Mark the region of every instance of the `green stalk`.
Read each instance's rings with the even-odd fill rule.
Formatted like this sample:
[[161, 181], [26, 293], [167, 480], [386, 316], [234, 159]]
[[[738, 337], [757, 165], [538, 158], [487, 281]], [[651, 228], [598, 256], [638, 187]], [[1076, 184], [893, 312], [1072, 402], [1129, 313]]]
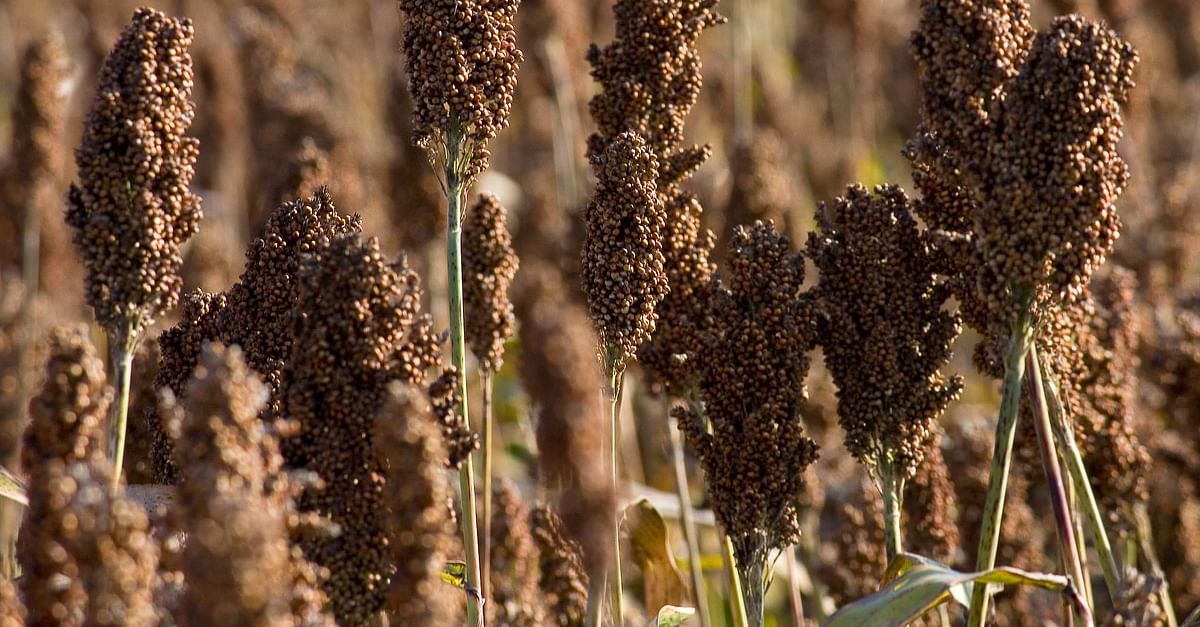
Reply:
[[[1075, 542], [1074, 526], [1071, 517], [1058, 454], [1055, 448], [1046, 397], [1038, 361], [1036, 343], [1032, 343], [1026, 356], [1027, 366], [1030, 372], [1030, 385], [1033, 414], [1043, 469], [1047, 480], [1062, 559], [1066, 570], [1077, 591], [1081, 594], [1087, 592], [1079, 546]], [[1087, 625], [1092, 625], [1091, 608], [1084, 604], [1082, 620]]]
[[[446, 192], [448, 209], [447, 258], [450, 310], [450, 332], [453, 364], [459, 374], [459, 412], [464, 423], [469, 424], [467, 399], [467, 386], [464, 331], [461, 230], [463, 214], [464, 181], [459, 176], [458, 162], [461, 157], [461, 129], [454, 123], [447, 141], [448, 155], [446, 174]], [[482, 591], [477, 522], [475, 485], [472, 456], [468, 455], [459, 471], [459, 486], [462, 511], [461, 519], [465, 553], [467, 585], [478, 591]], [[483, 627], [485, 597], [468, 594], [467, 619], [468, 627]]]
[[606, 572], [590, 574], [588, 589], [588, 602], [586, 608], [586, 613], [584, 623], [585, 627], [601, 627], [602, 621], [602, 606], [605, 595], [605, 591], [607, 576]]
[[[1013, 443], [1019, 412], [1025, 365], [1025, 355], [1034, 340], [1034, 330], [1027, 307], [1024, 307], [1011, 333], [1006, 361], [999, 418], [996, 428], [996, 440], [990, 469], [989, 482], [982, 520], [976, 566], [979, 571], [994, 569], [998, 549], [1008, 477], [1011, 468]], [[969, 612], [968, 627], [982, 627], [987, 613], [989, 599], [988, 586], [979, 585], [974, 587]]]
[[482, 371], [481, 376], [483, 416], [482, 469], [482, 499], [481, 536], [481, 571], [483, 598], [490, 598], [491, 584], [490, 578], [491, 534], [492, 515], [493, 455], [494, 422], [493, 413], [493, 372]]
[[109, 336], [111, 361], [115, 380], [117, 384], [117, 402], [112, 409], [109, 439], [109, 454], [113, 467], [110, 489], [111, 494], [115, 496], [118, 492], [120, 487], [126, 438], [132, 364], [136, 343], [128, 326], [121, 333]]
[[[610, 461], [611, 483], [614, 494], [619, 494], [619, 419], [624, 387], [624, 367], [614, 364], [610, 361], [607, 368], [609, 385], [608, 398], [610, 405]], [[611, 599], [611, 613], [613, 625], [619, 627], [623, 625], [623, 601], [620, 534], [621, 518], [620, 511], [615, 511], [613, 517], [612, 550], [612, 563], [609, 573], [611, 577], [609, 584]]]
[[882, 496], [884, 503], [884, 521], [885, 545], [889, 565], [894, 557], [902, 551], [901, 511], [904, 480], [902, 476], [897, 476], [895, 465], [892, 461], [884, 461], [879, 464]]
[[[1177, 627], [1178, 623], [1167, 583], [1153, 544], [1152, 523], [1145, 503], [1138, 502], [1133, 505], [1133, 516], [1135, 523], [1135, 531], [1139, 545], [1149, 564], [1152, 574], [1162, 580], [1163, 584], [1158, 588], [1159, 598], [1169, 627]], [[1185, 620], [1187, 625], [1194, 625], [1197, 612], [1193, 612], [1191, 616]]]
[[[723, 553], [731, 590], [730, 598], [734, 627], [749, 627], [749, 621], [745, 593], [739, 571], [734, 549], [731, 540], [728, 535], [722, 533]], [[758, 604], [760, 613], [762, 604], [760, 600]], [[761, 625], [761, 613], [758, 624]]]
[[[689, 568], [696, 607], [701, 627], [708, 627], [712, 625], [702, 567], [697, 533], [688, 482], [682, 437], [678, 429], [671, 425], [668, 410], [667, 415], [669, 436], [675, 473], [677, 495], [680, 508], [680, 519], [688, 554]], [[664, 395], [664, 409], [669, 405], [669, 398]]]
[[1059, 391], [1048, 368], [1042, 368], [1039, 360], [1039, 367], [1044, 386], [1048, 393], [1048, 407], [1052, 430], [1060, 450], [1067, 463], [1067, 468], [1092, 534], [1093, 545], [1098, 555], [1103, 575], [1111, 598], [1118, 591], [1120, 579], [1118, 566], [1104, 524], [1104, 520], [1097, 503], [1081, 454], [1075, 441], [1073, 430], [1069, 427]]

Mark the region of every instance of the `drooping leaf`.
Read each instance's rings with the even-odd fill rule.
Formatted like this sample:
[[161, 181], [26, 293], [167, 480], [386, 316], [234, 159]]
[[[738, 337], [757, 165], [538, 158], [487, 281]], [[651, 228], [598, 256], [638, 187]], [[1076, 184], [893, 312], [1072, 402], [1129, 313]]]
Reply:
[[695, 608], [666, 605], [661, 608], [655, 618], [649, 623], [647, 627], [675, 627], [681, 624], [696, 612]]
[[643, 584], [646, 607], [669, 607], [687, 601], [687, 592], [681, 573], [676, 567], [669, 540], [667, 526], [661, 515], [647, 499], [640, 499], [625, 508], [624, 526], [633, 550], [633, 558], [643, 573]]
[[824, 627], [860, 627], [867, 625], [882, 627], [900, 627], [914, 621], [926, 612], [953, 598], [964, 604], [969, 601], [972, 586], [977, 583], [991, 586], [1028, 585], [1070, 594], [1078, 605], [1080, 601], [1068, 586], [1068, 579], [1060, 575], [1029, 572], [1009, 567], [1001, 567], [977, 573], [962, 573], [930, 559], [918, 555], [903, 553], [896, 556], [885, 573], [885, 582], [879, 591], [843, 607], [827, 620]]

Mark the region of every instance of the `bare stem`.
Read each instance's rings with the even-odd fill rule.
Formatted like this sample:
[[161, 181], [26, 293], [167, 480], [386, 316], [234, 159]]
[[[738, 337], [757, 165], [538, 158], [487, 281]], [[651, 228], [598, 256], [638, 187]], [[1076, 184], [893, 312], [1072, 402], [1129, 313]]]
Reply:
[[[450, 332], [453, 364], [459, 374], [459, 413], [464, 423], [469, 424], [468, 411], [464, 329], [461, 230], [462, 225], [464, 185], [457, 172], [447, 167], [446, 178], [446, 192], [448, 209], [447, 259], [450, 313]], [[461, 519], [465, 553], [467, 584], [477, 592], [482, 590], [476, 508], [476, 498], [472, 457], [468, 455], [459, 471], [460, 495], [462, 511]], [[483, 627], [485, 597], [468, 594], [467, 615], [469, 627]], [[458, 153], [460, 142], [457, 136], [460, 132], [455, 124], [447, 143], [451, 154], [448, 163], [457, 163], [461, 157]]]
[[902, 552], [901, 510], [904, 481], [903, 476], [897, 476], [895, 465], [892, 461], [882, 461], [879, 465], [883, 501], [884, 505], [884, 522], [885, 542], [888, 564], [898, 554]]
[[113, 471], [110, 488], [111, 494], [115, 496], [118, 492], [121, 482], [127, 427], [132, 365], [136, 342], [131, 339], [132, 333], [128, 326], [123, 333], [114, 334], [109, 337], [111, 359], [114, 376], [117, 387], [117, 402], [112, 409], [109, 438], [109, 456], [112, 461]]
[[790, 602], [793, 615], [793, 623], [798, 627], [805, 626], [803, 598], [798, 581], [799, 575], [799, 566], [795, 551], [796, 546], [790, 546], [785, 549], [785, 557], [788, 576]]
[[493, 421], [493, 373], [481, 370], [482, 403], [483, 411], [482, 474], [481, 558], [481, 568], [482, 588], [484, 599], [490, 598], [491, 584], [490, 576], [492, 508], [493, 486]]
[[1043, 368], [1040, 359], [1038, 363], [1044, 389], [1048, 391], [1048, 405], [1051, 427], [1058, 446], [1063, 455], [1084, 516], [1087, 520], [1092, 533], [1093, 545], [1099, 557], [1101, 568], [1110, 597], [1116, 594], [1119, 586], [1119, 569], [1104, 524], [1104, 518], [1099, 509], [1081, 454], [1075, 441], [1074, 434], [1068, 423], [1059, 392], [1048, 368]]
[[[1133, 516], [1135, 523], [1135, 531], [1141, 550], [1149, 564], [1152, 574], [1162, 580], [1162, 585], [1158, 587], [1159, 600], [1166, 618], [1168, 627], [1177, 627], [1178, 623], [1167, 582], [1156, 553], [1153, 542], [1152, 525], [1145, 503], [1134, 503], [1133, 508]], [[1200, 623], [1193, 620], [1199, 617], [1195, 611], [1187, 621], [1187, 625], [1196, 625]]]
[[[1027, 366], [1030, 372], [1029, 383], [1039, 451], [1050, 494], [1057, 534], [1064, 564], [1074, 586], [1081, 593], [1086, 591], [1079, 546], [1076, 544], [1073, 524], [1058, 456], [1051, 433], [1049, 413], [1038, 361], [1036, 343], [1030, 345], [1026, 358]], [[1085, 604], [1082, 619], [1088, 627], [1093, 624], [1090, 608]]]
[[[624, 377], [624, 367], [610, 363], [607, 368], [609, 384], [608, 397], [610, 405], [610, 461], [611, 483], [614, 494], [619, 494], [619, 421], [621, 404], [623, 399]], [[619, 627], [623, 625], [623, 601], [620, 534], [621, 514], [618, 508], [613, 514], [612, 563], [609, 573], [611, 580], [608, 585], [611, 598], [611, 612], [613, 625]]]
[[[677, 495], [680, 508], [680, 519], [688, 552], [689, 568], [696, 607], [701, 627], [709, 627], [712, 623], [709, 609], [705, 582], [702, 569], [697, 530], [695, 523], [688, 483], [682, 438], [678, 429], [671, 425], [668, 416], [668, 429], [674, 465]], [[669, 406], [669, 399], [664, 395], [664, 406]]]
[[[1002, 399], [996, 430], [996, 437], [980, 533], [980, 542], [976, 561], [977, 570], [989, 570], [994, 567], [999, 544], [1002, 517], [1009, 473], [1011, 468], [1013, 443], [1019, 412], [1025, 366], [1025, 355], [1034, 340], [1034, 331], [1027, 311], [1023, 311], [1013, 328], [1005, 363], [1005, 373], [1002, 388]], [[982, 627], [987, 613], [989, 597], [987, 585], [974, 586], [969, 613], [968, 627]]]

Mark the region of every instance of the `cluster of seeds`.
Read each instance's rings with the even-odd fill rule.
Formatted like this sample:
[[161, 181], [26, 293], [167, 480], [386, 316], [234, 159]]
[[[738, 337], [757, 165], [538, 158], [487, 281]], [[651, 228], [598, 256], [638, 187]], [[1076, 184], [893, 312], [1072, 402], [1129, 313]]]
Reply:
[[502, 364], [504, 344], [513, 333], [515, 318], [508, 292], [518, 268], [518, 259], [512, 247], [512, 239], [508, 229], [506, 212], [497, 197], [483, 193], [466, 216], [462, 231], [464, 256], [464, 330], [467, 343], [479, 361], [481, 372], [495, 374]]
[[71, 187], [66, 221], [74, 230], [75, 244], [88, 271], [87, 298], [99, 323], [113, 335], [113, 340], [131, 347], [160, 314], [176, 305], [182, 287], [180, 246], [196, 232], [201, 217], [200, 200], [190, 189], [199, 143], [185, 134], [194, 116], [191, 100], [192, 68], [188, 51], [194, 35], [190, 21], [174, 19], [151, 9], [139, 9], [113, 49], [101, 70], [97, 92], [76, 157], [80, 183]]

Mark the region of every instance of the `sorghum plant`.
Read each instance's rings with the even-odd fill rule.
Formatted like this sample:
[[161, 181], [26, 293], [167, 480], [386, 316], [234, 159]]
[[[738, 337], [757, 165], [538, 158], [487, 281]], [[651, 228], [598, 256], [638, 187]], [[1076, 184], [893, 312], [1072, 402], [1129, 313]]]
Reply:
[[878, 186], [873, 193], [860, 186], [851, 186], [844, 197], [817, 207], [818, 231], [809, 235], [808, 252], [821, 274], [815, 293], [820, 311], [821, 340], [826, 364], [838, 389], [838, 411], [847, 449], [866, 466], [883, 494], [887, 556], [889, 560], [902, 550], [901, 514], [905, 482], [915, 476], [932, 441], [938, 417], [962, 389], [960, 377], [945, 378], [940, 370], [950, 356], [950, 347], [960, 330], [958, 316], [942, 311], [950, 292], [935, 276], [935, 264], [930, 245], [912, 213], [907, 195], [897, 186]]
[[723, 531], [728, 535], [744, 589], [750, 624], [761, 626], [769, 553], [793, 545], [798, 534], [797, 507], [805, 484], [804, 469], [817, 459], [817, 445], [805, 435], [798, 408], [806, 393], [804, 379], [810, 363], [805, 353], [816, 344], [816, 320], [808, 295], [801, 292], [804, 275], [804, 257], [791, 251], [789, 240], [775, 232], [772, 225], [759, 222], [737, 231], [729, 259], [728, 285], [715, 279], [713, 309], [714, 326], [701, 355], [700, 397], [712, 431], [705, 430], [703, 418], [696, 410], [677, 407], [674, 413], [686, 437], [697, 452], [705, 472], [713, 508]]
[[505, 343], [513, 334], [515, 320], [509, 290], [518, 268], [518, 260], [512, 246], [512, 239], [507, 227], [507, 213], [497, 197], [483, 193], [468, 213], [463, 224], [465, 339], [479, 363], [483, 410], [482, 471], [483, 506], [481, 514], [482, 534], [481, 544], [483, 593], [485, 598], [489, 598], [490, 575], [493, 457], [493, 379], [502, 364]]
[[185, 135], [194, 115], [191, 101], [192, 67], [188, 51], [193, 38], [192, 24], [150, 9], [139, 9], [106, 59], [100, 73], [99, 84], [76, 157], [80, 183], [71, 186], [66, 221], [74, 230], [74, 241], [87, 271], [86, 296], [107, 336], [118, 390], [109, 439], [114, 491], [121, 480], [132, 355], [146, 330], [160, 315], [176, 305], [182, 285], [180, 246], [196, 232], [201, 217], [200, 198], [189, 190], [198, 152], [198, 141]]
[[[461, 375], [458, 412], [464, 424], [469, 424], [466, 401], [467, 391], [463, 310], [462, 233], [464, 194], [490, 163], [489, 142], [507, 125], [518, 69], [524, 57], [517, 47], [513, 24], [518, 0], [487, 2], [479, 0], [399, 0], [399, 6], [406, 19], [402, 38], [413, 103], [413, 141], [425, 150], [439, 177], [448, 203], [447, 268], [453, 365]], [[463, 503], [462, 525], [467, 555], [467, 581], [478, 590], [482, 589], [472, 460], [467, 456], [460, 474], [460, 497]], [[468, 603], [468, 624], [474, 627], [482, 626], [482, 605], [474, 600]]]

